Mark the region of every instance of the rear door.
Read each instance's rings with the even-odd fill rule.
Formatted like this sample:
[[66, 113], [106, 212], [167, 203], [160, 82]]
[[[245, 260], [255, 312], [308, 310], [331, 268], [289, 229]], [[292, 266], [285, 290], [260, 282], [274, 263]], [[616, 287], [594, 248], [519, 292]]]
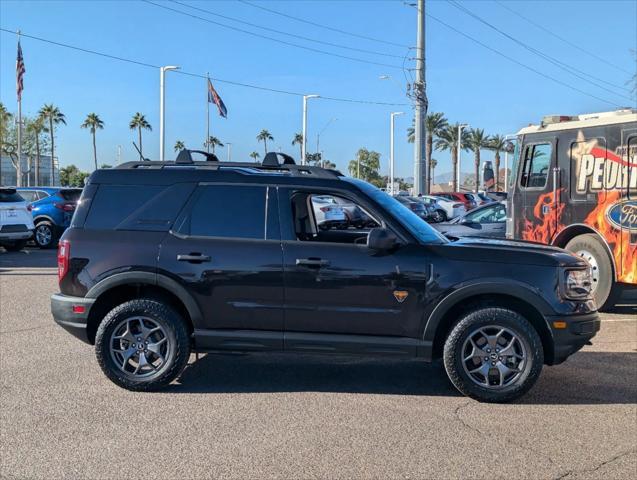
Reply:
[[[201, 184], [161, 245], [158, 271], [177, 278], [193, 296], [204, 316], [203, 323], [195, 326], [198, 346], [211, 348], [234, 348], [241, 342], [241, 349], [282, 349], [283, 297], [282, 258], [275, 188], [262, 185]], [[262, 331], [260, 335], [253, 331]]]

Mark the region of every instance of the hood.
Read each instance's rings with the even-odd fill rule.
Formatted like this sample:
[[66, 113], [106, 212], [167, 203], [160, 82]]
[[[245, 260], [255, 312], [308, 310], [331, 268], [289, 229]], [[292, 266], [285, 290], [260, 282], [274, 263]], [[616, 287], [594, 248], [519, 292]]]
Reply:
[[441, 251], [447, 258], [466, 261], [478, 261], [494, 263], [503, 263], [529, 265], [562, 266], [583, 267], [587, 265], [586, 261], [561, 248], [531, 242], [481, 238], [473, 237], [465, 237], [449, 243], [442, 246]]

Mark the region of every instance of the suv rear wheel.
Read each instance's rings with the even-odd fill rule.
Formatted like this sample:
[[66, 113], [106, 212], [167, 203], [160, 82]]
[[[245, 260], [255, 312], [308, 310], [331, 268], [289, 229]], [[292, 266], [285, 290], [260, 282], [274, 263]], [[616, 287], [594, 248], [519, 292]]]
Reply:
[[109, 379], [121, 387], [136, 391], [149, 391], [165, 386], [179, 375], [187, 363], [190, 353], [190, 344], [185, 322], [173, 309], [157, 300], [149, 299], [135, 299], [119, 305], [108, 313], [97, 330], [95, 347], [97, 358], [101, 368]]
[[542, 344], [538, 334], [532, 325], [520, 314], [508, 309], [487, 307], [471, 312], [460, 319], [447, 338], [444, 347], [444, 365], [450, 379], [456, 388], [464, 394], [480, 401], [499, 403], [516, 399], [528, 391], [535, 383], [541, 371], [544, 361]]
[[40, 222], [36, 224], [33, 236], [34, 241], [39, 248], [46, 249], [53, 248], [56, 244], [57, 239], [56, 237], [55, 230], [52, 223], [46, 220]]

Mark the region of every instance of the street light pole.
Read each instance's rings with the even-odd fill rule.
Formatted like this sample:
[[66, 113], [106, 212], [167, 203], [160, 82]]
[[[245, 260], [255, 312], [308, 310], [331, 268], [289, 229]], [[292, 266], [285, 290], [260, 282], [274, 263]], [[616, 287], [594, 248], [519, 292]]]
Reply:
[[164, 161], [165, 147], [165, 79], [165, 72], [167, 71], [179, 69], [179, 66], [164, 66], [160, 68], [160, 147], [159, 156], [160, 161]]
[[469, 125], [467, 124], [458, 124], [457, 147], [457, 155], [458, 159], [457, 164], [456, 181], [456, 185], [457, 191], [460, 191], [461, 167], [462, 133], [463, 129]]
[[389, 180], [390, 186], [389, 191], [390, 195], [395, 195], [394, 186], [394, 133], [395, 117], [404, 114], [404, 112], [391, 112], [390, 115], [390, 171]]
[[302, 150], [301, 154], [302, 156], [301, 161], [301, 165], [305, 165], [306, 163], [307, 134], [307, 100], [311, 98], [319, 98], [319, 95], [312, 94], [314, 95], [303, 95], [303, 113], [302, 136]]
[[230, 162], [231, 160], [231, 151], [232, 143], [230, 142], [226, 142], [227, 150], [227, 161]]

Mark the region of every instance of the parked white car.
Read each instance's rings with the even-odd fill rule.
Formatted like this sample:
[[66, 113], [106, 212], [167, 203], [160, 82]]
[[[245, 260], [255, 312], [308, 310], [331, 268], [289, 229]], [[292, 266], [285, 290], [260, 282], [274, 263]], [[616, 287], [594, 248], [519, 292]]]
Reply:
[[0, 188], [0, 246], [4, 247], [7, 251], [19, 251], [26, 245], [27, 241], [33, 234], [34, 226], [31, 213], [28, 209], [28, 203], [18, 194], [14, 188]]
[[317, 224], [320, 229], [325, 230], [332, 228], [347, 228], [348, 220], [345, 212], [343, 208], [335, 202], [334, 198], [327, 196], [312, 196], [311, 200]]
[[442, 197], [425, 195], [417, 198], [427, 204], [435, 204], [435, 209], [439, 211], [441, 218], [437, 221], [444, 222], [465, 214], [466, 210], [465, 206], [460, 202], [453, 201]]

